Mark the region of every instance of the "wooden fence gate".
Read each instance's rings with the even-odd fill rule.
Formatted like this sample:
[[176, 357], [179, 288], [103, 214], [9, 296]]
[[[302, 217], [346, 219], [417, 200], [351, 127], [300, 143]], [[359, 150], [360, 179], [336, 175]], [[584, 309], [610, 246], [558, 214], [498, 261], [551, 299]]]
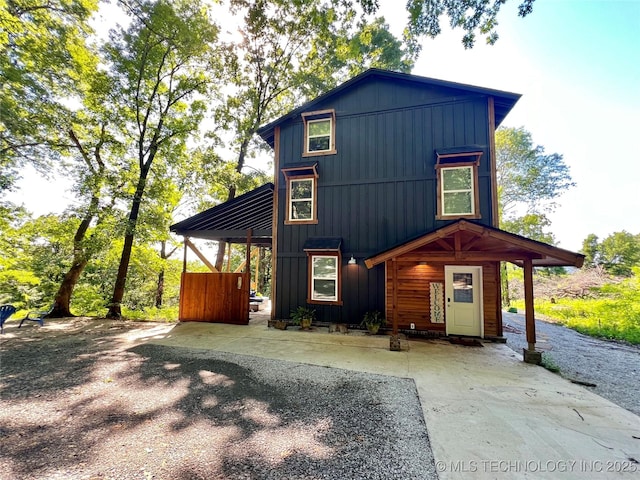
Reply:
[[214, 323], [223, 323], [243, 325], [247, 325], [249, 321], [249, 298], [250, 278], [248, 273], [193, 273], [183, 272], [181, 281], [179, 321], [198, 321]]

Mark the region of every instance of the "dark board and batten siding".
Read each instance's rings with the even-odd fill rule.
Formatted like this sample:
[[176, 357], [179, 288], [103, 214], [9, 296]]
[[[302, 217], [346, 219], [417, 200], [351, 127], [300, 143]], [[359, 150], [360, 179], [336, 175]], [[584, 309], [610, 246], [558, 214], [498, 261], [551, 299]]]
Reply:
[[[483, 151], [479, 169], [480, 222], [492, 225], [491, 204], [487, 97], [447, 88], [427, 88], [407, 82], [393, 82], [387, 79], [378, 79], [356, 86], [325, 103], [314, 106], [315, 110], [336, 109], [336, 155], [312, 157], [318, 164], [318, 223], [310, 225], [283, 225], [286, 201], [286, 183], [281, 171], [278, 186], [278, 219], [276, 318], [287, 318], [297, 306], [306, 304], [308, 279], [307, 257], [302, 247], [308, 237], [342, 237], [343, 270], [342, 306], [314, 305], [320, 321], [358, 323], [364, 311], [385, 308], [384, 265], [368, 270], [363, 263], [364, 258], [445, 224], [436, 220], [437, 181], [434, 152], [439, 149], [474, 145]], [[302, 157], [304, 134], [302, 121], [300, 117], [281, 124], [279, 169], [308, 163], [310, 159]], [[358, 260], [358, 266], [346, 266], [351, 254]]]

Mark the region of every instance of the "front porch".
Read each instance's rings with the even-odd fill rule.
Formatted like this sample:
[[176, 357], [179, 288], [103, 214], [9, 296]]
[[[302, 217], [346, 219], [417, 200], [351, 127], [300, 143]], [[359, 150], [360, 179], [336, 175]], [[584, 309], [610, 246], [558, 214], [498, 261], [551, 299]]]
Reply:
[[[393, 333], [397, 334], [399, 329], [419, 325], [435, 331], [444, 331], [448, 334], [468, 334], [481, 337], [502, 337], [501, 291], [499, 262], [507, 261], [524, 268], [526, 330], [528, 347], [523, 352], [525, 362], [540, 363], [541, 357], [536, 348], [536, 335], [534, 318], [533, 267], [566, 266], [581, 267], [584, 259], [583, 255], [569, 251], [467, 220], [460, 220], [453, 223], [375, 255], [365, 260], [365, 264], [369, 269], [384, 263], [386, 283], [386, 309], [388, 317], [392, 319]], [[429, 299], [427, 305], [423, 302], [415, 302], [416, 296]]]

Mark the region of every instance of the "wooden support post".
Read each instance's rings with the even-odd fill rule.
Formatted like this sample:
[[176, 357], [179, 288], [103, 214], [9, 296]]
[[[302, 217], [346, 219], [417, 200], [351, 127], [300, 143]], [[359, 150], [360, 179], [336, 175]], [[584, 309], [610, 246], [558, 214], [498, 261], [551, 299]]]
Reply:
[[525, 305], [526, 333], [526, 337], [529, 350], [534, 351], [535, 349], [536, 338], [534, 306], [533, 291], [533, 274], [532, 259], [527, 258], [524, 263], [524, 283]]
[[185, 235], [184, 240], [184, 246], [183, 265], [183, 273], [186, 273], [187, 269], [187, 251], [189, 239]]
[[228, 243], [228, 247], [227, 266], [227, 272], [231, 272], [231, 268], [232, 244], [230, 243]]
[[256, 265], [254, 277], [254, 282], [256, 286], [256, 291], [260, 291], [259, 284], [259, 274], [261, 263], [261, 257], [262, 249], [261, 247], [257, 247], [258, 259], [256, 263]]
[[398, 263], [395, 258], [392, 259], [393, 271], [393, 281], [392, 285], [393, 289], [392, 302], [393, 302], [392, 309], [393, 320], [392, 318], [393, 326], [393, 336], [398, 335], [398, 304], [397, 306], [398, 298], [398, 270], [397, 265]]
[[525, 302], [526, 336], [528, 347], [523, 350], [523, 358], [526, 363], [541, 364], [542, 360], [542, 353], [535, 350], [536, 338], [534, 305], [533, 284], [533, 267], [531, 258], [526, 258], [524, 264], [524, 284]]
[[246, 256], [245, 264], [245, 272], [248, 273], [248, 278], [250, 281], [251, 275], [251, 267], [250, 263], [251, 257], [251, 249], [252, 233], [252, 229], [248, 229], [247, 232]]

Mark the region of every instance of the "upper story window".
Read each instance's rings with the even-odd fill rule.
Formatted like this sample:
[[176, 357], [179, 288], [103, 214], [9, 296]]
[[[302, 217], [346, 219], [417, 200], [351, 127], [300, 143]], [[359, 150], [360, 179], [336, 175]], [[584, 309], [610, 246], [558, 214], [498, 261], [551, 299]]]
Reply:
[[318, 223], [317, 216], [317, 178], [318, 180], [317, 163], [310, 166], [301, 166], [282, 169], [286, 182], [286, 202], [285, 224], [314, 224]]
[[314, 190], [315, 178], [305, 178], [303, 179], [290, 179], [289, 212], [289, 221], [307, 221], [313, 219], [313, 215], [315, 199]]
[[335, 117], [335, 110], [323, 110], [321, 111], [303, 113], [302, 117], [304, 125], [304, 143], [303, 156], [310, 156], [336, 154], [335, 141], [335, 130], [336, 126]]
[[478, 167], [482, 151], [472, 151], [472, 152], [438, 153], [436, 167], [437, 172], [438, 194], [437, 219], [462, 218], [480, 218], [478, 188]]
[[469, 166], [464, 167], [444, 168], [440, 170], [442, 179], [441, 198], [443, 216], [456, 215], [475, 215], [474, 194], [473, 167]]

